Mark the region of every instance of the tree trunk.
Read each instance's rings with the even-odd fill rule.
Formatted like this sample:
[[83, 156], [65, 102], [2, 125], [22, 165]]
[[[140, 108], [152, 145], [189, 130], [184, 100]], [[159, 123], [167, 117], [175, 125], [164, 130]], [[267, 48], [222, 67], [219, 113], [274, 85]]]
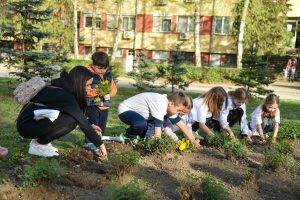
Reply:
[[239, 29], [238, 46], [237, 64], [237, 68], [242, 68], [242, 64], [243, 50], [244, 31], [245, 27], [247, 12], [250, 0], [245, 0], [243, 9], [241, 21]]
[[122, 32], [121, 31], [123, 19], [121, 15], [122, 6], [123, 2], [123, 0], [119, 0], [118, 3], [117, 20], [118, 24], [117, 22], [117, 29], [115, 35], [113, 47], [112, 51], [111, 60], [112, 61], [116, 60], [115, 59], [115, 56], [118, 48], [119, 40], [120, 42]]
[[73, 21], [74, 25], [73, 23], [74, 27], [74, 58], [77, 59], [78, 59], [79, 55], [78, 44], [78, 30], [77, 23], [78, 25], [77, 19], [78, 21], [77, 10], [77, 0], [74, 0], [73, 4], [74, 6], [74, 12], [73, 10], [74, 14]]
[[92, 50], [92, 54], [96, 52], [96, 35], [95, 31], [96, 27], [96, 0], [93, 3], [92, 18], [92, 23], [91, 36]]
[[195, 66], [201, 66], [201, 53], [200, 36], [200, 0], [195, 0], [195, 14], [194, 12], [195, 18], [195, 22], [194, 37], [195, 55]]

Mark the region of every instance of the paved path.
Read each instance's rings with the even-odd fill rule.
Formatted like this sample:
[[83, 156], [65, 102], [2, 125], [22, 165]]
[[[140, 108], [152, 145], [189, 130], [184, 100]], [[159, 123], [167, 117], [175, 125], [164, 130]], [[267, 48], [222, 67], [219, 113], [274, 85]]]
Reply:
[[[300, 100], [300, 82], [298, 81], [293, 83], [285, 81], [276, 81], [276, 82], [269, 86], [268, 88], [274, 90], [274, 93], [280, 96], [281, 99], [291, 99]], [[188, 92], [195, 92], [204, 93], [214, 86], [223, 86], [226, 91], [233, 90], [238, 87], [237, 86], [229, 84], [211, 84], [197, 83], [193, 83], [185, 90]], [[133, 81], [135, 80], [128, 78], [124, 77], [120, 77], [119, 76], [118, 87], [135, 88], [130, 84], [135, 82]], [[10, 77], [9, 72], [9, 70], [4, 67], [0, 65], [0, 77]], [[170, 91], [170, 87], [169, 87], [165, 90]]]
[[[268, 88], [274, 91], [275, 94], [279, 95], [281, 99], [291, 99], [300, 100], [300, 81], [291, 83], [286, 81], [276, 81], [276, 82], [269, 86]], [[196, 92], [203, 93], [207, 92], [210, 88], [217, 86], [222, 86], [227, 91], [233, 90], [238, 87], [234, 85], [230, 84], [223, 84], [225, 83], [219, 84], [214, 84], [196, 83], [192, 83], [186, 90], [186, 92]], [[134, 83], [134, 80], [127, 78], [123, 77], [119, 77], [118, 82], [118, 87], [135, 88], [130, 84]], [[169, 91], [171, 90], [169, 86], [166, 90]]]

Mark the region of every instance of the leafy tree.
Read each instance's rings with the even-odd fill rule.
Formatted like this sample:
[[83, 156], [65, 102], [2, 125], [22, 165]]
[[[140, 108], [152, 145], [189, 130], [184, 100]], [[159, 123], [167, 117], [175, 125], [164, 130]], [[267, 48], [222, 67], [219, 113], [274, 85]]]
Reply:
[[[289, 10], [290, 4], [288, 4], [288, 0], [251, 0], [248, 7], [247, 16], [245, 20], [244, 39], [244, 49], [252, 49], [256, 51], [258, 55], [277, 54], [284, 54], [286, 51], [286, 47], [288, 47], [290, 42], [290, 34], [286, 28], [287, 13]], [[237, 37], [240, 36], [238, 35], [243, 14], [244, 5], [248, 2], [244, 0], [238, 3], [235, 9], [235, 21], [234, 25]]]
[[33, 76], [38, 75], [45, 78], [53, 76], [58, 69], [59, 72], [60, 66], [51, 64], [51, 59], [53, 58], [53, 54], [41, 50], [40, 41], [44, 38], [48, 37], [49, 33], [41, 30], [38, 26], [50, 20], [50, 16], [53, 10], [47, 9], [40, 9], [44, 2], [44, 0], [21, 0], [19, 1], [9, 1], [7, 5], [9, 11], [10, 19], [1, 24], [0, 32], [3, 37], [20, 45], [20, 50], [15, 50], [0, 48], [0, 53], [3, 52], [7, 55], [8, 67], [12, 66], [18, 69], [15, 73], [19, 77], [28, 79]]
[[276, 80], [275, 76], [270, 67], [267, 61], [266, 57], [260, 56], [257, 55], [257, 52], [252, 49], [245, 52], [242, 62], [243, 63], [243, 67], [239, 74], [235, 76], [231, 77], [225, 77], [228, 79], [232, 81], [238, 85], [246, 87], [249, 94], [253, 94], [264, 95], [273, 92], [272, 90], [269, 90], [265, 88]]
[[53, 16], [48, 23], [44, 23], [41, 25], [43, 26], [39, 25], [42, 31], [49, 32], [51, 35], [48, 37], [43, 39], [43, 44], [48, 50], [56, 55], [55, 60], [60, 61], [64, 61], [66, 58], [68, 53], [72, 51], [74, 37], [73, 16], [73, 4], [72, 0], [47, 0], [44, 5], [44, 7], [50, 7], [53, 11]]
[[155, 69], [151, 68], [153, 64], [150, 59], [148, 59], [144, 51], [145, 50], [142, 50], [136, 62], [136, 67], [134, 67], [134, 71], [128, 73], [128, 75], [132, 77], [135, 81], [136, 82], [132, 85], [138, 88], [139, 90], [150, 89], [154, 89], [158, 87], [154, 85], [155, 80], [159, 79], [158, 78], [157, 73]]
[[188, 87], [190, 82], [186, 80], [186, 75], [188, 72], [186, 68], [186, 67], [183, 66], [183, 63], [185, 58], [183, 54], [179, 51], [180, 49], [178, 45], [176, 48], [176, 49], [173, 54], [174, 57], [171, 65], [165, 65], [167, 66], [162, 65], [158, 67], [159, 75], [165, 78], [164, 86], [170, 84], [172, 89], [172, 92], [174, 92], [175, 88], [177, 88], [185, 90], [186, 87]]

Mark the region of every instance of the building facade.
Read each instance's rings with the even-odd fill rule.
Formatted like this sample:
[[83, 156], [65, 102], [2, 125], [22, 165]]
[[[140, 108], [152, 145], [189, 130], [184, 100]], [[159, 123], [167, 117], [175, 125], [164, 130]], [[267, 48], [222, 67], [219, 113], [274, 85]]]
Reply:
[[[121, 38], [118, 45], [118, 50], [115, 56], [125, 62], [133, 52], [137, 53], [141, 50], [145, 51], [148, 57], [157, 62], [164, 62], [172, 57], [172, 51], [178, 46], [180, 46], [180, 50], [185, 56], [188, 61], [193, 62], [194, 58], [194, 0], [123, 0], [122, 6], [114, 1], [88, 0], [79, 0], [80, 23], [79, 28], [80, 41], [79, 44], [79, 50], [81, 55], [90, 55], [92, 47], [92, 23], [93, 9], [95, 15], [96, 25], [94, 41], [96, 42], [97, 49], [111, 54], [117, 27], [116, 26], [118, 9], [122, 18], [121, 33]], [[236, 55], [237, 47], [236, 42], [231, 32], [233, 23], [232, 18], [232, 9], [239, 0], [201, 0], [200, 13], [200, 40], [202, 65], [217, 66], [226, 66], [231, 67], [236, 65]], [[297, 30], [300, 14], [300, 0], [289, 0], [292, 5], [292, 10], [288, 13], [289, 19], [287, 27], [293, 33], [292, 44], [291, 48], [299, 47], [297, 40]]]

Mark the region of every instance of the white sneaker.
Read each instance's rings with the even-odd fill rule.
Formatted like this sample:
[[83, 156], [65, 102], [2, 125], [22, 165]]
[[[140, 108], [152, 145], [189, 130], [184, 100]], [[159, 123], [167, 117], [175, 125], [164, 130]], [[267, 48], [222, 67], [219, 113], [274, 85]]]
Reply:
[[28, 153], [34, 155], [45, 157], [50, 157], [57, 156], [59, 155], [54, 149], [53, 150], [49, 144], [45, 145], [39, 144], [36, 139], [33, 139], [30, 143], [30, 147]]
[[54, 150], [56, 152], [58, 152], [58, 149], [52, 145], [51, 141], [50, 143], [47, 144], [47, 146], [48, 146]]

